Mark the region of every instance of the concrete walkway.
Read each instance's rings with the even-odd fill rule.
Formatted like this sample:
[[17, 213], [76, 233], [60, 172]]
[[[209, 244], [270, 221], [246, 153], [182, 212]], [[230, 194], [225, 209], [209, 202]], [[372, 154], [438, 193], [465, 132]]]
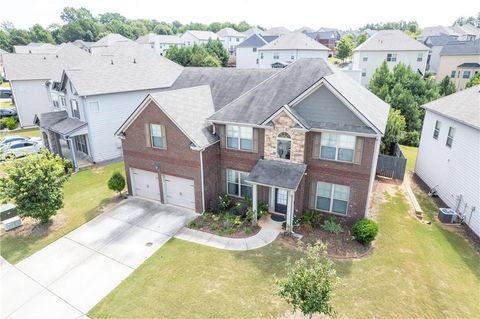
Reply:
[[258, 233], [252, 236], [245, 238], [234, 238], [224, 237], [201, 231], [192, 229], [185, 227], [180, 230], [174, 237], [180, 239], [216, 248], [237, 251], [242, 251], [260, 248], [265, 246], [273, 242], [281, 231], [281, 223], [273, 222], [268, 214], [259, 221], [259, 226], [262, 227]]

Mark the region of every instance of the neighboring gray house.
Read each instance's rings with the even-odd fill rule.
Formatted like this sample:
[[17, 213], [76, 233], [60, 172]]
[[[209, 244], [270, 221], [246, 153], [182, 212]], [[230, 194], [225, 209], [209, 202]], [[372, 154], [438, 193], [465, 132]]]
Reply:
[[258, 49], [279, 37], [277, 36], [269, 36], [257, 34], [253, 34], [240, 44], [236, 49], [236, 68], [259, 68], [259, 62]]
[[436, 36], [429, 36], [424, 40], [423, 44], [430, 48], [429, 55], [427, 61], [427, 71], [437, 74], [438, 68], [440, 61], [440, 53], [445, 45], [453, 43], [457, 41], [458, 36], [454, 35], [449, 35], [444, 34]]
[[56, 82], [60, 82], [63, 70], [87, 61], [93, 57], [72, 44], [68, 43], [60, 45], [54, 53], [42, 54], [19, 54], [15, 53], [3, 55], [4, 63], [5, 76], [10, 82], [15, 103], [21, 127], [29, 127], [34, 125], [34, 118], [36, 114], [58, 110], [63, 100], [52, 89]]

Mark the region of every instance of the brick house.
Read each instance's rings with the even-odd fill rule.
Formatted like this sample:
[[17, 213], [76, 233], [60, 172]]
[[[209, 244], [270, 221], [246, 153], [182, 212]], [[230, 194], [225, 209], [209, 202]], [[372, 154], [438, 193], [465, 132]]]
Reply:
[[374, 176], [380, 141], [385, 129], [389, 106], [360, 85], [322, 59], [301, 59], [280, 70], [244, 70], [232, 69], [186, 68], [170, 90], [149, 94], [117, 131], [116, 135], [121, 137], [129, 192], [135, 196], [140, 196], [193, 209], [198, 212], [208, 211], [210, 204], [222, 194], [227, 194], [235, 198], [251, 197], [254, 209], [258, 200], [269, 204], [269, 212], [284, 215], [289, 229], [294, 217], [310, 209], [343, 217], [351, 223], [366, 215]]

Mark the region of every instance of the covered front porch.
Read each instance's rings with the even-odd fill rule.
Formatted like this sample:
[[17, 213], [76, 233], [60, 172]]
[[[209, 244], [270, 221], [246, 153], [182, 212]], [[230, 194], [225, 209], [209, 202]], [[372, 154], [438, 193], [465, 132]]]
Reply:
[[268, 187], [269, 191], [269, 211], [272, 215], [272, 219], [286, 222], [286, 230], [289, 234], [292, 232], [294, 212], [295, 212], [295, 194], [306, 171], [306, 165], [293, 163], [279, 160], [268, 160], [260, 159], [247, 177], [246, 181], [252, 185], [252, 209], [254, 213], [254, 223], [257, 219], [258, 191], [258, 186]]

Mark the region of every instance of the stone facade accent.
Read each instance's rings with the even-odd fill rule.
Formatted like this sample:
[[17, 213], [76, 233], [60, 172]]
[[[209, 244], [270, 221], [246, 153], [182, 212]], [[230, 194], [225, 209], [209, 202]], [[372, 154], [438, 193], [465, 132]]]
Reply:
[[297, 163], [304, 163], [305, 158], [304, 154], [305, 144], [305, 133], [292, 128], [296, 126], [296, 122], [288, 115], [284, 112], [281, 112], [277, 117], [272, 120], [273, 128], [265, 130], [265, 150], [264, 148], [265, 159], [278, 160], [277, 151], [277, 137], [281, 132], [285, 132], [289, 134], [292, 140], [291, 149], [290, 162]]

